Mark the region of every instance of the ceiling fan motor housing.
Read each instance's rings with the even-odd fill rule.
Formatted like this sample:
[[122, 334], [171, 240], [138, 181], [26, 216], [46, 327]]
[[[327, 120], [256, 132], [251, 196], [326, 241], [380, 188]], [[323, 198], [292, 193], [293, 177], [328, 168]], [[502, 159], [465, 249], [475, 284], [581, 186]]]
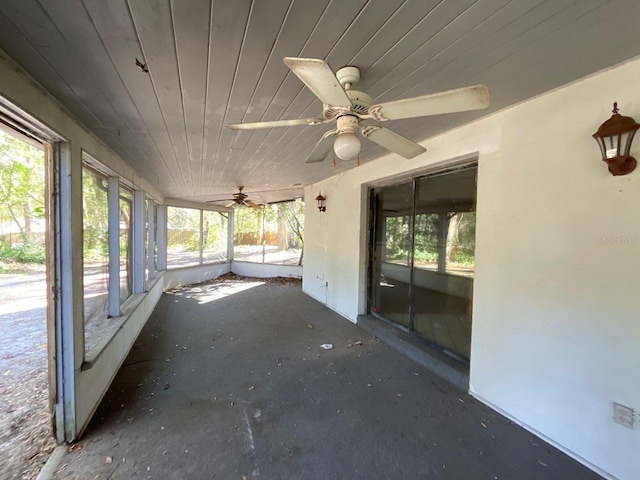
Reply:
[[373, 102], [371, 97], [367, 94], [363, 92], [355, 90], [346, 90], [345, 92], [349, 98], [352, 105], [350, 109], [344, 109], [328, 105], [324, 105], [323, 110], [323, 115], [325, 119], [332, 120], [336, 119], [345, 114], [353, 114], [357, 116], [365, 116], [369, 114], [369, 109]]

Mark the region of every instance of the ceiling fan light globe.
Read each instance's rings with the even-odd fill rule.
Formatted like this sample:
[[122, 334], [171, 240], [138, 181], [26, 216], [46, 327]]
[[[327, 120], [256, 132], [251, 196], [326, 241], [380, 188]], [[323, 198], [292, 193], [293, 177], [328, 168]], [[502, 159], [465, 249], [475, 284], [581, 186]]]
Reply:
[[334, 142], [334, 152], [341, 160], [349, 160], [357, 156], [361, 148], [361, 141], [355, 133], [343, 133], [338, 135]]

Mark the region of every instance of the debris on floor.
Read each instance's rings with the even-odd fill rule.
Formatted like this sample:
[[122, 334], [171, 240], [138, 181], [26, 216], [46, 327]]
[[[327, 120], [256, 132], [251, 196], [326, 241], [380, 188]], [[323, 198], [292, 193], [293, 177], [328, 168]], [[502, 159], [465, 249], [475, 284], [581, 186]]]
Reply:
[[333, 348], [333, 344], [327, 343], [320, 345], [320, 347], [326, 350], [334, 349]]

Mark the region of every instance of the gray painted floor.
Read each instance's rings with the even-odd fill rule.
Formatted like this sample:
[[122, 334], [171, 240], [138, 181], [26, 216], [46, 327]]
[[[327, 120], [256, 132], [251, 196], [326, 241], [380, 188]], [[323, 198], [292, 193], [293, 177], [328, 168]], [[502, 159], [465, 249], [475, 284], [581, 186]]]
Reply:
[[[352, 479], [581, 479], [600, 478], [565, 455], [515, 425], [299, 291], [297, 286], [252, 282], [226, 281], [196, 286], [164, 295], [112, 386], [80, 444], [82, 448], [66, 455], [55, 478], [62, 479]], [[320, 348], [325, 342], [335, 345], [330, 351]]]

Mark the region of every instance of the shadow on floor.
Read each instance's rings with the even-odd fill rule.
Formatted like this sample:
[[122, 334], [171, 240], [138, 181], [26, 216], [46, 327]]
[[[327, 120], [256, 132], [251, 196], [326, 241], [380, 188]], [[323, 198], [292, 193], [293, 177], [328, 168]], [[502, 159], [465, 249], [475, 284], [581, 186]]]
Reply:
[[[111, 387], [76, 453], [67, 453], [55, 478], [112, 479], [148, 478], [215, 479], [409, 479], [579, 479], [601, 478], [559, 451], [525, 431], [302, 293], [297, 286], [234, 280], [203, 284], [164, 294]], [[328, 342], [335, 346], [328, 351], [320, 347]]]

